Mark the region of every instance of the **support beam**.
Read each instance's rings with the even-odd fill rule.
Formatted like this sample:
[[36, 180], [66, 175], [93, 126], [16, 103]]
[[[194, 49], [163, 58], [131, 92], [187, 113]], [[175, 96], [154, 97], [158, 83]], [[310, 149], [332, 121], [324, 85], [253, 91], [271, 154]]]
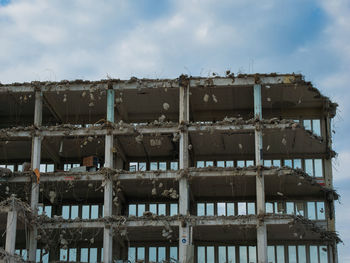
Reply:
[[54, 163], [56, 164], [60, 164], [61, 161], [57, 151], [53, 150], [50, 145], [49, 145], [47, 141], [43, 140], [42, 145], [43, 151], [47, 153], [51, 158]]
[[[103, 245], [103, 262], [108, 263], [112, 263], [112, 259], [113, 255], [112, 251], [113, 245], [113, 230], [109, 225], [108, 228], [105, 224], [104, 228]], [[104, 217], [108, 217], [112, 216], [113, 192], [113, 182], [111, 178], [106, 178], [104, 188]], [[104, 167], [109, 168], [113, 168], [113, 136], [111, 133], [107, 133], [105, 140], [105, 162]], [[114, 90], [110, 89], [107, 92], [107, 121], [114, 122]]]
[[[6, 240], [5, 251], [14, 256], [15, 252], [16, 236], [17, 216], [17, 210], [15, 206], [14, 196], [12, 194], [11, 199], [12, 199], [11, 203], [11, 207], [9, 211], [8, 212], [7, 220], [6, 235]], [[14, 259], [10, 259], [9, 263], [15, 263]]]
[[44, 94], [43, 96], [43, 100], [44, 104], [48, 109], [52, 115], [56, 120], [59, 123], [63, 123], [63, 118], [52, 106], [48, 99]]
[[[192, 243], [192, 226], [187, 222], [182, 222], [179, 227], [179, 258], [181, 263], [192, 263], [194, 259], [194, 251]], [[180, 132], [179, 153], [179, 169], [185, 169], [189, 167], [189, 152], [188, 148], [189, 142], [189, 136], [187, 128], [186, 130]], [[181, 178], [179, 181], [179, 213], [182, 215], [189, 215], [189, 184], [187, 178]], [[188, 123], [189, 119], [189, 86], [180, 86], [179, 117], [179, 123]]]
[[[115, 143], [115, 149], [116, 147], [117, 154], [122, 160], [123, 161], [126, 163], [127, 162], [127, 158], [125, 152], [125, 151], [122, 146], [118, 139], [116, 139], [114, 145]], [[123, 167], [121, 168], [117, 167], [115, 168], [122, 169], [123, 169]]]
[[[257, 226], [257, 243], [258, 259], [258, 263], [263, 263], [267, 262], [267, 230], [265, 221], [260, 221]], [[256, 182], [257, 213], [259, 215], [265, 215], [265, 195], [264, 180], [264, 176], [261, 169], [257, 169]], [[257, 126], [255, 130], [255, 160], [258, 167], [263, 165], [263, 158], [262, 154], [263, 150], [262, 133], [261, 127]], [[255, 118], [262, 121], [262, 114], [261, 85], [254, 85], [254, 110]]]
[[[32, 140], [32, 147], [31, 164], [32, 170], [40, 169], [41, 153], [41, 146], [42, 138], [39, 136], [34, 136]], [[42, 123], [42, 115], [43, 95], [41, 91], [36, 91], [35, 96], [35, 101], [34, 124], [35, 127], [40, 127]], [[29, 233], [29, 248], [28, 259], [35, 262], [36, 258], [37, 240], [37, 227], [33, 226]], [[39, 198], [39, 181], [33, 179], [31, 190], [31, 208], [34, 216], [37, 215], [38, 202]]]
[[[39, 134], [43, 137], [68, 137], [66, 138], [81, 136], [105, 136], [107, 133], [107, 128], [99, 127], [95, 129], [91, 128], [80, 128], [74, 129], [60, 128], [56, 126], [44, 127], [39, 131], [35, 131], [35, 134]], [[208, 130], [220, 131], [224, 132], [225, 131], [232, 133], [243, 134], [249, 134], [253, 132], [255, 128], [253, 124], [234, 125], [236, 124], [214, 124], [208, 125], [204, 124], [200, 126], [189, 125], [187, 130], [191, 133], [208, 132]], [[171, 134], [179, 131], [177, 124], [172, 127], [157, 127], [157, 128], [140, 125], [132, 128], [120, 130], [115, 128], [112, 132], [113, 135], [127, 135], [148, 134], [152, 134], [156, 133], [163, 134]], [[18, 130], [20, 129], [12, 130], [7, 128], [0, 130], [0, 139], [7, 140], [10, 138], [18, 139], [19, 138], [31, 138], [33, 131], [23, 130]], [[270, 131], [292, 128], [292, 123], [285, 124], [265, 124], [263, 129]], [[299, 127], [294, 130], [304, 129]]]

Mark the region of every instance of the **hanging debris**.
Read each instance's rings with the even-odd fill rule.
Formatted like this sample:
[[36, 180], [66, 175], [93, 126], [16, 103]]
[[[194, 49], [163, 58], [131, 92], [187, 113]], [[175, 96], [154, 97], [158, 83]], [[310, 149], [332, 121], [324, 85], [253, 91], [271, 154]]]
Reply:
[[143, 140], [143, 134], [139, 134], [139, 135], [135, 137], [135, 141], [139, 144], [141, 144]]
[[121, 104], [123, 101], [122, 97], [116, 97], [115, 100], [116, 105], [117, 104]]
[[160, 138], [153, 138], [155, 139], [150, 139], [150, 144], [152, 147], [161, 146], [162, 144], [162, 142]]
[[51, 203], [53, 204], [55, 201], [56, 195], [57, 195], [55, 191], [49, 191], [49, 198]]
[[173, 134], [173, 140], [172, 138], [173, 142], [178, 142], [180, 138], [180, 134], [176, 132], [174, 133]]
[[154, 186], [154, 188], [152, 188], [152, 194], [153, 196], [157, 195], [157, 190]]
[[168, 103], [164, 102], [163, 104], [163, 108], [165, 111], [169, 110], [170, 106]]
[[282, 139], [282, 143], [285, 147], [287, 143], [287, 140], [284, 138]]
[[162, 123], [165, 121], [166, 117], [165, 115], [161, 115], [158, 119], [159, 122]]
[[171, 198], [173, 199], [177, 199], [179, 197], [176, 190], [172, 188], [168, 189], [165, 189], [162, 193], [161, 195], [165, 197]]

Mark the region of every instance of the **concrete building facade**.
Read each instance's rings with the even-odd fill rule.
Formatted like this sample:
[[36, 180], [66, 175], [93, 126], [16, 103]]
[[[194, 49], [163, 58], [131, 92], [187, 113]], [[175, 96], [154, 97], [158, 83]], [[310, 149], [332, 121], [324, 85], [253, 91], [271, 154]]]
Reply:
[[176, 79], [145, 79], [86, 81], [37, 82], [0, 85], [0, 230], [0, 259], [6, 262], [148, 262], [249, 263], [253, 262], [294, 263], [336, 263], [338, 237], [335, 230], [334, 201], [339, 198], [333, 187], [332, 164], [333, 157], [331, 120], [335, 116], [337, 105], [324, 96], [299, 74], [268, 74], [234, 75], [228, 71], [225, 77], [190, 77], [183, 75]]

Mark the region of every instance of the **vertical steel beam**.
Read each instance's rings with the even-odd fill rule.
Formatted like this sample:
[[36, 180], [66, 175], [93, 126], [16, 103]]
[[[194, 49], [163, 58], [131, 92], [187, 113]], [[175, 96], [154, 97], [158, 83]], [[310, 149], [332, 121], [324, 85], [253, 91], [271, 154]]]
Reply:
[[[15, 206], [14, 196], [12, 194], [11, 198], [12, 198], [10, 210], [9, 209], [7, 219], [6, 236], [6, 240], [5, 249], [10, 255], [14, 255], [15, 253], [16, 236], [17, 216], [17, 210]], [[14, 263], [15, 261], [14, 259], [10, 259], [9, 263]]]
[[[188, 263], [193, 262], [192, 230], [192, 227], [188, 223], [184, 222], [179, 226], [179, 258], [181, 263]], [[189, 85], [184, 85], [180, 86], [179, 95], [179, 123], [182, 124], [189, 122]], [[187, 169], [189, 166], [189, 154], [188, 150], [189, 142], [188, 133], [187, 129], [180, 132], [179, 151], [179, 165], [180, 169]], [[179, 212], [181, 215], [185, 215], [189, 214], [189, 186], [187, 178], [181, 178], [179, 181]]]
[[[113, 243], [113, 230], [109, 227], [104, 226], [103, 249], [103, 262], [108, 263], [112, 263], [113, 251], [112, 253]], [[113, 187], [113, 183], [110, 178], [106, 178], [104, 188], [104, 217], [108, 217], [112, 216]], [[113, 168], [113, 134], [107, 134], [105, 138], [105, 162], [104, 167], [109, 168]], [[110, 89], [107, 92], [107, 121], [114, 122], [114, 90]]]
[[[40, 136], [34, 136], [32, 140], [31, 166], [32, 170], [40, 169], [41, 153], [41, 142], [42, 140]], [[35, 101], [34, 122], [34, 126], [39, 127], [42, 125], [42, 115], [43, 95], [41, 91], [36, 91], [35, 96]], [[37, 240], [37, 227], [33, 225], [29, 233], [29, 248], [28, 259], [35, 262], [36, 258]], [[31, 190], [31, 208], [33, 212], [34, 216], [37, 215], [38, 202], [39, 198], [39, 183], [37, 180], [33, 180]]]
[[[267, 232], [266, 225], [264, 221], [259, 221], [257, 228], [257, 241], [258, 259], [258, 263], [263, 263], [267, 262]], [[257, 169], [256, 184], [257, 212], [258, 215], [265, 215], [265, 200], [264, 177], [262, 172], [259, 168]], [[263, 150], [262, 135], [262, 131], [260, 125], [257, 125], [255, 131], [255, 161], [257, 166], [259, 167], [263, 165], [263, 158], [262, 154]], [[254, 85], [254, 110], [255, 118], [262, 121], [262, 114], [261, 85]]]

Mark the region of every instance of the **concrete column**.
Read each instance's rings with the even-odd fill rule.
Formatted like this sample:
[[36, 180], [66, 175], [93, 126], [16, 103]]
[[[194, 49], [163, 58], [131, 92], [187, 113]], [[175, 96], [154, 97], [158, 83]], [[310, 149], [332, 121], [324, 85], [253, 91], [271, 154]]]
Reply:
[[[15, 251], [16, 237], [17, 215], [17, 211], [15, 205], [14, 196], [12, 196], [12, 203], [9, 211], [8, 212], [7, 221], [6, 234], [6, 238], [5, 251], [12, 255], [14, 255]], [[10, 259], [10, 263], [15, 263], [14, 259]]]
[[[185, 222], [182, 222], [179, 227], [179, 262], [184, 263], [192, 263], [194, 258], [193, 253], [194, 249], [192, 243], [192, 227]], [[185, 215], [189, 214], [189, 186], [187, 178], [181, 178], [179, 181], [179, 212], [181, 215]], [[180, 86], [179, 117], [179, 123], [187, 123], [189, 120], [189, 86]], [[188, 138], [188, 130], [180, 131], [179, 152], [179, 169], [185, 169], [189, 167]]]
[[[324, 160], [324, 171], [325, 185], [330, 188], [334, 187], [333, 186], [333, 182], [332, 165], [332, 160], [329, 155], [329, 158], [325, 159]], [[328, 115], [325, 119], [325, 129], [324, 129], [326, 133], [325, 138], [327, 143], [327, 147], [330, 149], [332, 149], [332, 136], [331, 121], [331, 117]]]
[[[42, 140], [40, 136], [34, 136], [32, 140], [32, 145], [31, 166], [32, 170], [40, 169], [41, 153], [41, 142]], [[43, 95], [41, 91], [36, 91], [35, 96], [35, 103], [34, 122], [34, 126], [39, 127], [42, 125], [42, 115]], [[29, 246], [28, 259], [35, 262], [36, 257], [37, 241], [37, 226], [32, 226], [29, 233]], [[31, 192], [31, 208], [34, 214], [37, 215], [38, 202], [39, 198], [39, 183], [35, 178], [32, 183]]]
[[338, 256], [337, 247], [337, 243], [335, 240], [333, 244], [328, 246], [328, 248], [329, 254], [328, 252], [329, 263], [338, 263]]
[[[267, 232], [266, 225], [264, 221], [258, 223], [257, 230], [257, 243], [258, 259], [258, 263], [263, 263], [267, 262]], [[256, 187], [257, 209], [257, 215], [265, 215], [265, 198], [264, 181], [264, 177], [262, 171], [258, 168], [256, 179]], [[258, 125], [255, 130], [255, 160], [258, 167], [263, 165], [263, 158], [262, 153], [263, 149], [262, 136], [262, 131]], [[262, 118], [261, 89], [261, 85], [254, 85], [254, 110], [255, 118], [261, 120]]]
[[[330, 231], [336, 231], [335, 216], [335, 210], [334, 201], [326, 201], [325, 203], [327, 223], [328, 229]], [[326, 187], [333, 188], [333, 182], [332, 161], [332, 157], [331, 159], [330, 155], [328, 159], [324, 159], [324, 173], [325, 183]], [[332, 135], [331, 118], [328, 113], [328, 115], [325, 119], [325, 124], [327, 146], [331, 149], [332, 149]], [[338, 263], [337, 243], [336, 242], [331, 246], [327, 246], [332, 248], [329, 256], [331, 260], [329, 261], [332, 263]], [[332, 218], [329, 217], [332, 215]]]
[[[109, 227], [104, 226], [103, 249], [103, 262], [108, 263], [112, 263], [112, 258], [113, 254], [112, 250], [113, 246], [113, 230]], [[113, 184], [112, 179], [106, 178], [104, 188], [104, 216], [107, 217], [112, 216], [113, 191]], [[113, 168], [113, 134], [107, 134], [105, 138], [105, 162], [104, 167], [109, 168]], [[107, 121], [114, 122], [114, 90], [110, 89], [107, 92]]]

